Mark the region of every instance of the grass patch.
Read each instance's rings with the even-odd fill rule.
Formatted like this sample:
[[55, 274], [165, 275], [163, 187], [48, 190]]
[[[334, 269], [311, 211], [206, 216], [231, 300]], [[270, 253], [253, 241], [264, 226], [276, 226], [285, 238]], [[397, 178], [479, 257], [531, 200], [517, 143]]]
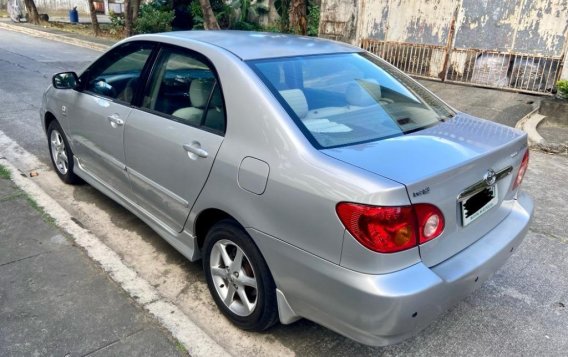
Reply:
[[10, 172], [5, 166], [1, 165], [0, 166], [0, 178], [3, 179], [9, 179], [11, 178], [11, 174]]
[[[74, 24], [66, 22], [51, 21], [47, 23], [43, 23], [44, 26], [63, 31], [73, 33], [79, 34], [87, 36], [93, 36], [92, 25], [89, 23], [78, 23]], [[112, 40], [118, 40], [124, 38], [121, 34], [115, 34], [111, 33], [111, 25], [106, 23], [100, 23], [99, 25], [101, 32], [99, 38], [107, 39]]]
[[16, 191], [15, 193], [2, 197], [0, 197], [0, 202], [3, 202], [13, 200], [21, 197], [25, 197], [27, 195], [22, 191]]
[[185, 347], [180, 341], [176, 340], [175, 345], [176, 349], [180, 352], [185, 354], [189, 353], [188, 352]]
[[[51, 225], [55, 225], [55, 219], [46, 212], [43, 208], [38, 205], [36, 201], [24, 192], [19, 189], [13, 193], [3, 197], [0, 197], [0, 202], [4, 202], [22, 197], [25, 197], [26, 200], [31, 207], [38, 212], [39, 212], [43, 221]], [[4, 166], [0, 164], [0, 179], [11, 179], [11, 172]]]
[[43, 221], [53, 226], [55, 226], [55, 219], [51, 216], [41, 207], [40, 207], [34, 199], [27, 195], [26, 196], [26, 200], [30, 206], [38, 212], [39, 212]]

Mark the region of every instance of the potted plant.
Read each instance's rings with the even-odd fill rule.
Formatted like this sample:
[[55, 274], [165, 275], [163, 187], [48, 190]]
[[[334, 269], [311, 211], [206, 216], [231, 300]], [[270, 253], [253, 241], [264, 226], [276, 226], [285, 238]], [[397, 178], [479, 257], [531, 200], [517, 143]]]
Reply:
[[559, 80], [556, 84], [557, 89], [557, 93], [556, 96], [561, 99], [568, 99], [568, 80]]

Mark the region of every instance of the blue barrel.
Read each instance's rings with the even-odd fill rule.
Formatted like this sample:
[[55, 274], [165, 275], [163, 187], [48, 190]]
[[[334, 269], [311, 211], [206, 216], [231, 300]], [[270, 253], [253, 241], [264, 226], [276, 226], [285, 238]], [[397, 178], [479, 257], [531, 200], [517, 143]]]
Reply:
[[74, 8], [75, 9], [69, 10], [69, 17], [70, 23], [78, 23], [79, 19], [78, 11]]

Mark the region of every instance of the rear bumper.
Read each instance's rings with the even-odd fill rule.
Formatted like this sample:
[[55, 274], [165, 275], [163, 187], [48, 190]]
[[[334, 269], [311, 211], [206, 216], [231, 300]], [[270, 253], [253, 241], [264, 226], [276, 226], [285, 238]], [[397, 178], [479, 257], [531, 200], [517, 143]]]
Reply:
[[413, 335], [428, 325], [442, 313], [468, 295], [496, 272], [505, 262], [525, 237], [533, 215], [533, 202], [527, 195], [520, 193], [510, 214], [496, 227], [472, 245], [444, 262], [430, 268], [421, 263], [393, 273], [378, 275], [369, 275], [346, 269], [289, 246], [281, 246], [274, 255], [262, 237], [251, 233], [265, 255], [279, 288], [284, 294], [289, 306], [295, 314], [312, 320], [361, 343], [377, 346], [393, 344]]

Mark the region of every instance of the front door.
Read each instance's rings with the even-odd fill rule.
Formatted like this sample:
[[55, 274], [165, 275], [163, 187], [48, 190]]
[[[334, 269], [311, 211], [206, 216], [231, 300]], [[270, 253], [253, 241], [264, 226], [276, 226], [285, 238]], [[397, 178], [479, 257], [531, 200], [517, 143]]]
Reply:
[[191, 208], [205, 183], [210, 172], [216, 155], [224, 138], [225, 124], [224, 104], [219, 83], [213, 68], [209, 61], [196, 53], [167, 46], [160, 51], [148, 85], [141, 100], [140, 109], [133, 109], [126, 122], [125, 135], [125, 149], [127, 169], [138, 204], [155, 219], [177, 232], [181, 231]]
[[126, 169], [123, 142], [124, 128], [129, 114], [132, 110], [130, 104], [142, 72], [154, 45], [146, 43], [134, 42], [119, 47], [106, 54], [96, 62], [81, 76], [82, 90], [76, 93], [75, 101], [69, 110], [71, 139], [74, 145], [74, 153], [79, 160], [81, 168], [112, 190], [124, 196], [132, 196]]

